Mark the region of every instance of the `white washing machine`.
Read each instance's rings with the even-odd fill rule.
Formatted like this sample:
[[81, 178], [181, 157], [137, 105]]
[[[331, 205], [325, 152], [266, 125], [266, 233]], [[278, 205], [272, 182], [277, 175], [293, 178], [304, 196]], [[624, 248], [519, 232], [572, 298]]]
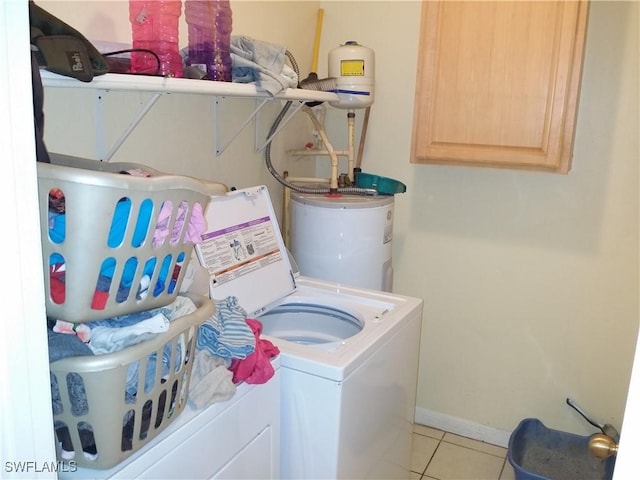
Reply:
[[210, 275], [209, 291], [212, 297], [219, 299], [234, 295], [252, 318], [259, 318], [263, 325], [263, 334], [280, 348], [281, 404], [281, 478], [311, 479], [408, 478], [411, 458], [412, 427], [414, 417], [422, 307], [422, 300], [297, 276], [284, 246], [267, 189], [263, 186], [233, 192], [213, 199], [207, 211], [208, 232], [197, 249], [198, 256]]

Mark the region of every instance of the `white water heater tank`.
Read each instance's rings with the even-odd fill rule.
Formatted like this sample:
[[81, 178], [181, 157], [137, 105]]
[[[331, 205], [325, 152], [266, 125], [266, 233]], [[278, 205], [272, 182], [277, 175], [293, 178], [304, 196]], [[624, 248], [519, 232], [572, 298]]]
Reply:
[[391, 292], [393, 280], [392, 253], [393, 219], [394, 196], [381, 196], [369, 197], [350, 195], [343, 195], [339, 197], [330, 197], [320, 194], [304, 194], [292, 192], [290, 202], [290, 249], [302, 275], [340, 283], [347, 285]]

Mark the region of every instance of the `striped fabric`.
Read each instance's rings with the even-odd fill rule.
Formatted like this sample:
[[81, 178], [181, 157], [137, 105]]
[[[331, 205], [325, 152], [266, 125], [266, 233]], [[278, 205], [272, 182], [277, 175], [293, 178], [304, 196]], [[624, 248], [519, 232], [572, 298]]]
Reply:
[[246, 322], [247, 313], [238, 303], [238, 299], [232, 295], [222, 300], [216, 301], [216, 313], [199, 327], [197, 342], [197, 349], [208, 351], [211, 355], [223, 358], [238, 359], [243, 359], [255, 351], [255, 337], [251, 329]]

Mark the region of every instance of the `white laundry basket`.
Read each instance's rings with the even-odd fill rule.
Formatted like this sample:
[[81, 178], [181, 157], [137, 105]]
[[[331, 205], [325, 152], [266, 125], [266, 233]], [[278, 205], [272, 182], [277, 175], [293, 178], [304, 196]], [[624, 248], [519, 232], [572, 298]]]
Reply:
[[[205, 210], [211, 195], [223, 195], [227, 188], [221, 184], [203, 181], [190, 177], [164, 174], [142, 165], [131, 163], [108, 163], [68, 156], [51, 154], [52, 164], [37, 163], [41, 231], [47, 315], [52, 318], [74, 322], [87, 322], [151, 309], [169, 304], [176, 298], [194, 246], [188, 235], [190, 223], [200, 216], [192, 216], [196, 209]], [[162, 226], [167, 234], [162, 242], [153, 242]], [[149, 177], [137, 176], [143, 170]]]
[[57, 443], [58, 460], [75, 462], [77, 466], [98, 469], [108, 469], [123, 461], [149, 442], [175, 420], [186, 405], [199, 325], [215, 314], [215, 304], [209, 298], [192, 296], [197, 311], [172, 321], [168, 331], [152, 339], [115, 352], [101, 355], [69, 357], [50, 363], [54, 420]]

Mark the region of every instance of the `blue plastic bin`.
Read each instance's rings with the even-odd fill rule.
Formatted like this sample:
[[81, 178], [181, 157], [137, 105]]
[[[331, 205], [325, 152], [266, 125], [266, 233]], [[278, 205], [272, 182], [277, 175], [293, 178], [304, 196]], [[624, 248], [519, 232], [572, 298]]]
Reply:
[[515, 471], [515, 480], [612, 480], [615, 461], [615, 456], [602, 461], [591, 454], [588, 447], [589, 436], [581, 436], [548, 428], [538, 419], [531, 418], [522, 420], [518, 426], [511, 434], [508, 447], [508, 459]]

